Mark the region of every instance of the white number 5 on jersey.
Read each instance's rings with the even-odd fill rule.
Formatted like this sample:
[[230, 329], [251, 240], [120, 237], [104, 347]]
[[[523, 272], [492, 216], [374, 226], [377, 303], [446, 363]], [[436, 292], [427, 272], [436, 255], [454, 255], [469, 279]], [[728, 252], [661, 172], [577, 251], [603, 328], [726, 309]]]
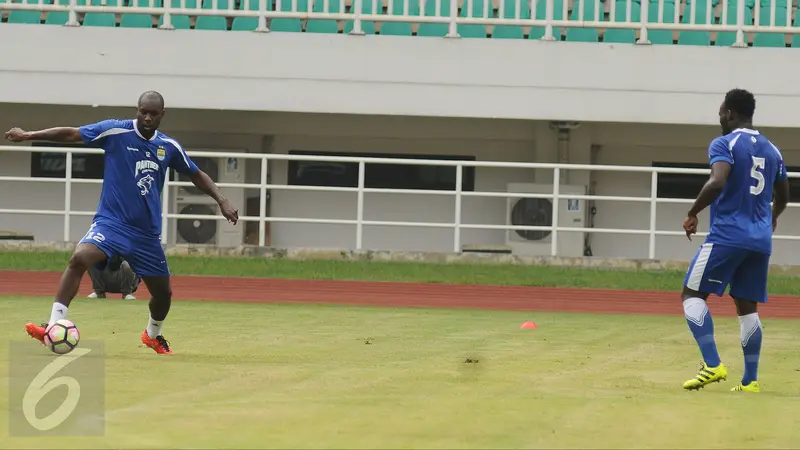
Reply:
[[763, 173], [759, 170], [763, 170], [765, 167], [765, 158], [763, 158], [752, 156], [753, 164], [751, 171], [751, 177], [755, 179], [757, 183], [755, 186], [750, 186], [750, 193], [753, 195], [760, 195], [764, 189], [765, 185], [765, 179]]

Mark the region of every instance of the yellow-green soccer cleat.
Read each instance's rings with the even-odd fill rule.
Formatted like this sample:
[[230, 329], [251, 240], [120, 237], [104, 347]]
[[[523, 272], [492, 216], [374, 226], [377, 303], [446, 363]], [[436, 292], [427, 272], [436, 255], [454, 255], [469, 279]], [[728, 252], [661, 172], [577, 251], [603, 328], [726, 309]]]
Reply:
[[744, 385], [740, 384], [731, 389], [731, 391], [742, 391], [758, 393], [760, 392], [760, 386], [758, 382], [757, 381], [753, 381], [748, 384], [749, 385]]
[[688, 380], [683, 384], [683, 388], [687, 390], [698, 390], [711, 383], [720, 382], [718, 381], [726, 380], [728, 375], [726, 367], [721, 362], [719, 366], [713, 368], [709, 367], [704, 361], [695, 378]]

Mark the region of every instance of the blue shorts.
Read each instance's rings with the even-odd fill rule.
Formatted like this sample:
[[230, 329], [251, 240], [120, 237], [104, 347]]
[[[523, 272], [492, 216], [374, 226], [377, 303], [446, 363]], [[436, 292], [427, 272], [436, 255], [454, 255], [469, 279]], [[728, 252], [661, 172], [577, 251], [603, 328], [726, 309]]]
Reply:
[[735, 298], [763, 303], [767, 302], [767, 287], [770, 255], [756, 251], [709, 243], [704, 243], [692, 261], [686, 274], [684, 285], [688, 288], [701, 293], [723, 296], [727, 287], [730, 285], [730, 295]]
[[101, 249], [107, 256], [106, 263], [99, 264], [98, 268], [102, 270], [111, 256], [115, 254], [120, 256], [128, 262], [132, 270], [140, 277], [154, 277], [169, 276], [170, 272], [166, 261], [166, 257], [159, 238], [140, 234], [128, 227], [108, 220], [97, 220], [91, 226], [89, 230], [79, 243], [90, 243]]

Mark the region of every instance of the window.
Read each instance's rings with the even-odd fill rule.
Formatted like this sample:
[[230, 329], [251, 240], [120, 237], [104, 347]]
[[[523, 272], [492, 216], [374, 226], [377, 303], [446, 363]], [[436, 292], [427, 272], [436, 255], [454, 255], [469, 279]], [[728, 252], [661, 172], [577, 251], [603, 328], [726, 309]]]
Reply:
[[[708, 175], [702, 174], [671, 174], [659, 173], [658, 178], [657, 196], [663, 198], [695, 199], [708, 179]], [[697, 169], [709, 169], [709, 164], [685, 163], [673, 163], [653, 162], [652, 167], [680, 168]], [[796, 202], [800, 201], [800, 179], [796, 178], [789, 178], [790, 190], [790, 202]], [[800, 172], [800, 167], [787, 167], [787, 172]]]
[[[408, 164], [384, 164], [366, 163], [365, 168], [365, 188], [394, 189], [443, 190], [455, 190], [456, 174], [456, 166], [431, 166]], [[350, 163], [319, 161], [288, 161], [288, 185], [347, 187], [358, 187], [358, 163]], [[366, 153], [290, 151], [289, 155], [302, 155], [391, 158], [398, 159], [429, 159], [475, 161], [475, 156], [386, 154], [380, 153]], [[462, 191], [474, 191], [475, 167], [463, 167]]]
[[[64, 178], [66, 175], [66, 154], [41, 152], [33, 152], [31, 155], [31, 177], [58, 178]], [[72, 177], [82, 179], [102, 179], [104, 171], [104, 154], [89, 154], [73, 153], [72, 162]], [[85, 146], [77, 144], [69, 144], [47, 143], [35, 142], [32, 146], [39, 147], [58, 147], [85, 148]]]

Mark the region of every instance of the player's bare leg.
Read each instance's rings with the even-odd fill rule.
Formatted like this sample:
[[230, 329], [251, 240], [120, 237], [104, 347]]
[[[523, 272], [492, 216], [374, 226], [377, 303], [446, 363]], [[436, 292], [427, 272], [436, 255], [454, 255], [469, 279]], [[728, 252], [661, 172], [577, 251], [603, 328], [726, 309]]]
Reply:
[[77, 246], [75, 251], [69, 261], [67, 269], [63, 272], [56, 298], [56, 302], [67, 308], [77, 294], [83, 275], [92, 267], [106, 260], [107, 258], [106, 254], [95, 245], [88, 243], [82, 243]]
[[171, 305], [172, 290], [169, 276], [163, 276], [161, 277], [143, 277], [142, 279], [145, 283], [152, 296], [149, 303], [150, 317], [146, 328], [142, 334], [141, 339], [144, 344], [160, 354], [172, 354], [169, 342], [162, 336], [161, 331], [165, 320], [169, 312]]
[[761, 392], [757, 377], [762, 341], [762, 328], [759, 316], [757, 310], [757, 302], [734, 297], [740, 328], [741, 343], [744, 357], [744, 371], [741, 383], [731, 390], [736, 391]]
[[67, 269], [63, 272], [55, 301], [53, 304], [50, 318], [48, 323], [39, 325], [31, 323], [26, 324], [25, 328], [28, 334], [33, 338], [43, 342], [45, 330], [46, 326], [58, 320], [66, 318], [68, 308], [78, 291], [82, 277], [89, 268], [107, 259], [106, 254], [95, 245], [88, 243], [82, 243], [77, 246], [75, 251], [70, 258]]

